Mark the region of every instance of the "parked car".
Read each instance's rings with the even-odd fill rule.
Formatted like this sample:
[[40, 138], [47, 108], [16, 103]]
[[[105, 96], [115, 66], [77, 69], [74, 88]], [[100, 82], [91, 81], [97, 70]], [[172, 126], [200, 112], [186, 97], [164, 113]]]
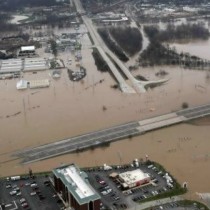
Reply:
[[29, 206], [28, 203], [25, 202], [20, 205], [24, 208], [27, 208]]
[[26, 200], [25, 198], [21, 198], [20, 201], [21, 204], [27, 201]]
[[7, 189], [12, 187], [11, 184], [9, 184], [7, 185], [6, 186]]
[[14, 190], [10, 192], [10, 195], [16, 195], [17, 191]]

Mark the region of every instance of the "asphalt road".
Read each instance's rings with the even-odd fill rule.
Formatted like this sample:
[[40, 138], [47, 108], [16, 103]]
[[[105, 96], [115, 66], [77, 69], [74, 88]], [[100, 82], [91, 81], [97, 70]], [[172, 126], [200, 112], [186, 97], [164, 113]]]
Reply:
[[199, 106], [194, 108], [185, 109], [177, 112], [177, 115], [181, 115], [185, 117], [186, 118], [188, 119], [186, 120], [196, 119], [194, 118], [203, 117], [209, 115], [210, 115], [210, 104], [206, 104], [208, 105]]
[[[38, 147], [22, 150], [13, 154], [17, 157], [23, 159], [23, 163], [28, 163], [38, 161], [72, 152], [78, 151], [82, 151], [84, 149], [99, 146], [106, 146], [106, 142], [107, 143], [122, 139], [129, 138], [136, 135], [140, 135], [145, 132], [163, 127], [170, 125], [187, 121], [193, 119], [208, 115], [210, 115], [210, 104], [201, 106], [187, 109], [176, 112], [170, 115], [176, 116], [180, 118], [179, 122], [174, 121], [174, 117], [170, 119], [165, 118], [161, 116], [149, 119], [147, 125], [141, 124], [141, 122], [132, 122], [116, 126], [106, 129], [93, 132], [78, 136], [58, 141]], [[144, 132], [140, 132], [143, 128]], [[145, 120], [141, 121], [144, 122]]]
[[126, 138], [130, 136], [131, 135], [137, 135], [139, 134], [139, 130], [137, 128], [139, 125], [138, 121], [125, 124], [106, 129], [94, 132], [79, 136], [63, 140], [53, 143], [30, 149], [18, 152], [15, 155], [21, 158], [23, 158], [23, 162], [26, 163], [37, 161], [71, 152], [83, 149], [88, 148], [91, 146], [96, 146], [104, 143], [113, 141], [118, 140], [122, 138]]
[[[84, 22], [94, 42], [95, 47], [96, 47], [103, 58], [106, 62], [120, 86], [121, 90], [125, 93], [135, 93], [135, 90], [127, 84], [125, 80], [119, 72], [118, 70], [111, 60], [107, 55], [107, 48], [105, 52], [104, 46], [105, 48], [105, 46], [100, 38], [98, 33], [93, 26], [90, 19], [85, 15], [82, 15], [83, 22]], [[77, 9], [77, 12], [81, 14], [85, 14], [85, 11], [82, 6], [80, 1], [78, 0], [74, 0], [75, 5]]]

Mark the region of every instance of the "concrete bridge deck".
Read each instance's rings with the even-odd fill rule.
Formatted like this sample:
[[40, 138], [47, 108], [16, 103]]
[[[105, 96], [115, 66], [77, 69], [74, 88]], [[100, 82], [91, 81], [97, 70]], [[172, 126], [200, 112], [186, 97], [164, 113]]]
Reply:
[[157, 129], [188, 121], [192, 119], [198, 118], [202, 116], [210, 115], [210, 104], [201, 106], [187, 109], [163, 115], [140, 121], [132, 122], [93, 132], [78, 136], [58, 141], [48, 144], [33, 148], [29, 148], [15, 153], [14, 155], [19, 158], [23, 159], [23, 163], [27, 163], [34, 162], [65, 154], [71, 152], [80, 151], [84, 149], [93, 147], [106, 145], [107, 143], [116, 141], [121, 139], [130, 138], [133, 136], [140, 135], [146, 132]]

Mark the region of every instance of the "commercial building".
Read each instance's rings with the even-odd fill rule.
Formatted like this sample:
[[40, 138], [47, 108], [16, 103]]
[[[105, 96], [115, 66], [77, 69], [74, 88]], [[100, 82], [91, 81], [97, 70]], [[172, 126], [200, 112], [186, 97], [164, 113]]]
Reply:
[[135, 187], [140, 186], [149, 182], [150, 182], [150, 176], [146, 173], [145, 173], [139, 169], [135, 169], [137, 170], [129, 171], [125, 172], [118, 175], [118, 177], [120, 181], [123, 188], [126, 189]]
[[41, 80], [34, 80], [28, 81], [29, 85], [29, 87], [30, 89], [41, 88], [49, 87], [50, 85], [50, 81], [47, 79], [43, 79]]
[[16, 59], [16, 58], [14, 59], [0, 60], [0, 74], [20, 74], [20, 72], [25, 71], [23, 72], [32, 71], [36, 71], [45, 70], [49, 69], [49, 63], [48, 59], [42, 58], [30, 58]]
[[35, 46], [22, 46], [20, 49], [19, 53], [18, 54], [19, 57], [32, 57], [36, 55], [35, 50]]
[[31, 89], [42, 88], [49, 87], [50, 85], [50, 81], [47, 79], [31, 80], [28, 81], [26, 80], [21, 79], [21, 80], [17, 82], [16, 87], [19, 90], [27, 89], [29, 87]]
[[55, 190], [59, 193], [66, 204], [66, 206], [70, 207], [71, 209], [80, 210], [100, 210], [100, 197], [97, 192], [93, 189], [89, 183], [87, 178], [88, 178], [86, 173], [80, 170], [76, 165], [72, 164], [71, 165], [65, 166], [60, 167], [53, 170], [54, 180]]
[[45, 70], [49, 69], [49, 64], [47, 59], [43, 58], [25, 58], [24, 66], [23, 71], [36, 71]]
[[0, 74], [16, 73], [20, 73], [21, 69], [22, 71], [23, 65], [23, 60], [21, 59], [6, 59], [8, 60], [4, 60], [0, 61]]

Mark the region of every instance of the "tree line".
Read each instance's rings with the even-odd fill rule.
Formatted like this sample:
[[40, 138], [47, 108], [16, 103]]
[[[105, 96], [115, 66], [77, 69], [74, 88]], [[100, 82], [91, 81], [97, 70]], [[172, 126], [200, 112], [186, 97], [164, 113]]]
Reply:
[[[158, 28], [154, 26], [146, 26], [145, 25], [144, 30], [146, 34], [150, 40], [150, 43], [146, 50], [144, 50], [140, 56], [139, 61], [140, 65], [144, 66], [163, 65], [180, 65], [187, 68], [197, 69], [201, 69], [210, 68], [210, 61], [205, 60], [200, 58], [196, 56], [191, 55], [188, 53], [177, 53], [176, 49], [174, 48], [170, 48], [168, 44], [164, 44], [164, 45], [160, 42], [165, 41], [171, 41], [171, 36], [175, 36], [173, 35], [169, 36], [163, 35], [165, 36], [160, 36], [160, 33]], [[189, 27], [187, 27], [187, 28], [191, 30], [191, 26]], [[178, 37], [182, 37], [181, 33]], [[201, 35], [196, 35], [194, 37], [200, 36]], [[171, 31], [177, 29], [170, 29]], [[183, 26], [179, 27], [182, 28]], [[165, 33], [168, 34], [168, 32]]]
[[25, 7], [33, 7], [48, 6], [52, 6], [64, 4], [62, 2], [58, 2], [55, 0], [3, 0], [5, 1], [0, 1], [0, 10], [3, 11], [12, 11], [19, 10]]
[[128, 27], [110, 27], [112, 28], [103, 29], [98, 29], [98, 31], [100, 35], [110, 50], [116, 54], [118, 58], [124, 62], [127, 62], [129, 59], [127, 55], [132, 56], [141, 50], [142, 46], [142, 35], [140, 31], [136, 28]]
[[208, 29], [206, 29], [203, 25], [199, 24], [183, 24], [175, 27], [174, 25], [170, 24], [169, 24], [166, 29], [167, 30], [159, 30], [159, 28], [155, 26], [145, 26], [144, 29], [145, 33], [146, 33], [150, 40], [154, 40], [162, 42], [167, 42], [179, 40], [180, 40], [201, 39], [206, 40], [208, 39], [210, 34]]
[[127, 27], [121, 27], [115, 28], [117, 27], [113, 27], [109, 29], [109, 31], [110, 33], [115, 40], [122, 49], [131, 56], [132, 56], [141, 50], [142, 46], [142, 36], [140, 32], [137, 28]]
[[129, 60], [129, 59], [119, 46], [114, 42], [110, 36], [109, 31], [106, 29], [98, 29], [98, 31], [100, 35], [106, 44], [109, 48], [121, 61], [126, 62]]
[[1, 32], [10, 31], [16, 31], [18, 30], [18, 26], [10, 23], [7, 21], [10, 20], [11, 16], [9, 14], [1, 13], [0, 14], [0, 24]]

